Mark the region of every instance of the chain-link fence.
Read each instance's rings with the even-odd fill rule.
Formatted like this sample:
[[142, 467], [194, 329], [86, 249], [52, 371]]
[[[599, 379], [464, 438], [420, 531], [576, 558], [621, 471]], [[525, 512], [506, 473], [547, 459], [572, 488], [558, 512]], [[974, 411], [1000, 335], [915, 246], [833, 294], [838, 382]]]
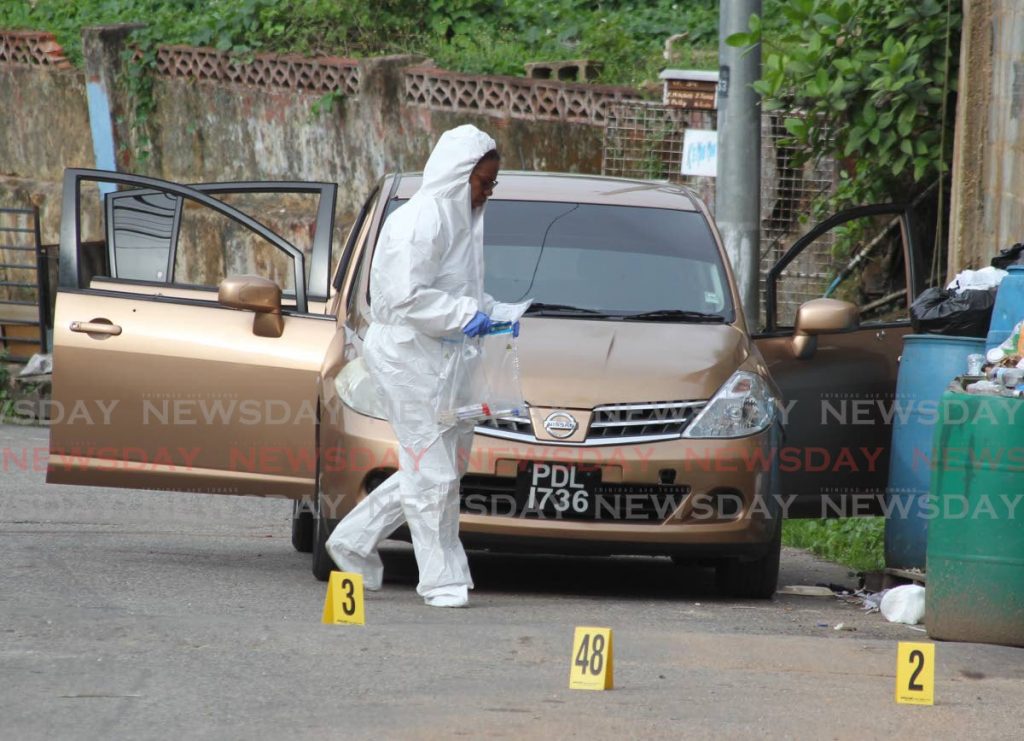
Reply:
[[[718, 112], [709, 110], [686, 110], [645, 102], [626, 102], [611, 107], [605, 131], [603, 174], [631, 178], [665, 180], [690, 186], [714, 210], [715, 179], [711, 177], [686, 176], [682, 174], [683, 141], [685, 129], [716, 130]], [[765, 114], [762, 120], [761, 207], [761, 256], [762, 298], [764, 274], [784, 253], [796, 238], [808, 230], [812, 203], [821, 196], [830, 194], [834, 188], [835, 166], [832, 161], [822, 161], [794, 167], [794, 151], [777, 143], [786, 134], [779, 114]], [[797, 309], [804, 301], [821, 296], [826, 289], [833, 260], [830, 239], [819, 239], [786, 269], [779, 281], [777, 318], [780, 324], [792, 324]]]

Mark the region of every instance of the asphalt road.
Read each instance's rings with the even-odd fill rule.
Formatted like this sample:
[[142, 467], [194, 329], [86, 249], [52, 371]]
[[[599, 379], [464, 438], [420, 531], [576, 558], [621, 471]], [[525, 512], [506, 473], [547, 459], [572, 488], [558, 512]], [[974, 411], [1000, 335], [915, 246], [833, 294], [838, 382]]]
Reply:
[[[893, 699], [897, 640], [927, 641], [927, 635], [835, 599], [778, 595], [771, 601], [736, 601], [714, 595], [710, 572], [677, 569], [665, 558], [586, 559], [472, 554], [471, 564], [477, 584], [469, 610], [427, 609], [415, 593], [415, 565], [407, 545], [388, 546], [386, 588], [366, 598], [366, 627], [321, 625], [325, 587], [310, 576], [308, 556], [294, 552], [289, 539], [290, 504], [279, 500], [46, 486], [40, 468], [19, 451], [47, 445], [46, 429], [0, 425], [0, 678], [0, 737], [13, 739], [280, 738], [616, 738], [629, 737], [756, 738], [1018, 738], [1024, 715], [1024, 650], [962, 643], [937, 643], [935, 707], [898, 706]], [[614, 629], [614, 691], [590, 692], [568, 689], [572, 633], [577, 624]], [[852, 583], [845, 570], [794, 550], [784, 551], [780, 584]]]

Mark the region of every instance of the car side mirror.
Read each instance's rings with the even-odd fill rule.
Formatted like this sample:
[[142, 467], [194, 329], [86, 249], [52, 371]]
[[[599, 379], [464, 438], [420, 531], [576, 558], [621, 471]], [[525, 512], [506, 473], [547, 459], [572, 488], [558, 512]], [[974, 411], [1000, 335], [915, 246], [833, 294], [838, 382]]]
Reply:
[[282, 289], [271, 280], [255, 275], [242, 275], [226, 277], [219, 285], [218, 303], [233, 308], [254, 311], [253, 335], [276, 338], [283, 334], [284, 324], [281, 308]]
[[817, 335], [846, 332], [857, 328], [859, 324], [859, 309], [855, 304], [845, 301], [826, 298], [818, 298], [806, 302], [799, 307], [796, 318], [794, 335], [792, 341], [795, 358], [808, 360], [817, 350]]

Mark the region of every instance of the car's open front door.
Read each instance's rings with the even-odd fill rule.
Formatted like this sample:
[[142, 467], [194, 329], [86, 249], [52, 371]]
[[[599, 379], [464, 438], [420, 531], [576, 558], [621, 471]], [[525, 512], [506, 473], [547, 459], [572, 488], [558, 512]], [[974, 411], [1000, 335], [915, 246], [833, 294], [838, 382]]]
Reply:
[[[892, 416], [898, 412], [895, 385], [903, 337], [910, 331], [909, 304], [924, 285], [922, 260], [916, 244], [911, 209], [900, 204], [859, 207], [836, 215], [806, 233], [771, 269], [766, 278], [766, 328], [754, 338], [786, 400], [784, 417], [785, 439], [778, 455], [782, 495], [797, 495], [789, 515], [824, 516], [866, 514], [874, 509], [887, 483]], [[809, 300], [824, 297], [846, 301], [858, 306], [860, 320], [836, 331], [816, 331], [814, 337], [800, 340], [797, 313]], [[818, 266], [830, 263], [844, 268], [823, 272]]]
[[[312, 493], [316, 467], [317, 377], [324, 353], [335, 331], [335, 318], [326, 312], [336, 185], [319, 183], [233, 183], [184, 186], [149, 178], [90, 170], [68, 170], [65, 176], [58, 294], [55, 315], [53, 401], [47, 482], [298, 497]], [[242, 274], [241, 294], [218, 300], [218, 286]], [[262, 317], [279, 305], [280, 319]], [[107, 184], [101, 196], [95, 183]]]

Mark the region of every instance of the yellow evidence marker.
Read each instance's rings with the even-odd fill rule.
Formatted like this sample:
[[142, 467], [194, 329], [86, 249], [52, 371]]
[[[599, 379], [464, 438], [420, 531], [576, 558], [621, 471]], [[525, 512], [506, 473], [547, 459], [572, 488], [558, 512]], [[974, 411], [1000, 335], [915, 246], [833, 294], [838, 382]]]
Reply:
[[934, 705], [934, 667], [935, 645], [930, 643], [899, 642], [897, 649], [897, 664], [895, 698], [896, 702], [901, 704]]
[[597, 690], [613, 689], [613, 651], [612, 630], [608, 628], [584, 627], [575, 627], [569, 685], [570, 689]]
[[352, 624], [365, 625], [364, 604], [364, 588], [361, 574], [336, 571], [331, 571], [323, 610], [322, 623], [327, 624]]

